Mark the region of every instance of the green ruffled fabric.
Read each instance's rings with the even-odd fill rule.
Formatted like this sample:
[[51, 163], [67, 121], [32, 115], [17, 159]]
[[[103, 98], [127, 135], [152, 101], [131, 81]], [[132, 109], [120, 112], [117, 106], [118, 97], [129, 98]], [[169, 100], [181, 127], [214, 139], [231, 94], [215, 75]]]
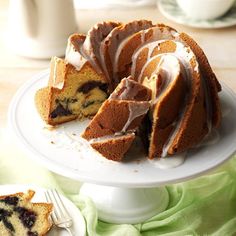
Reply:
[[236, 156], [214, 172], [208, 175], [186, 182], [167, 186], [170, 198], [169, 205], [167, 210], [141, 224], [133, 225], [126, 224], [118, 225], [105, 223], [98, 220], [96, 208], [93, 203], [89, 198], [79, 195], [80, 183], [56, 175], [29, 159], [16, 147], [12, 148], [11, 140], [3, 139], [3, 134], [0, 143], [0, 184], [34, 184], [48, 188], [56, 188], [65, 193], [80, 209], [85, 219], [87, 227], [87, 234], [93, 236], [155, 236], [159, 235], [168, 236], [206, 235], [219, 236], [227, 236], [236, 235]]
[[94, 204], [88, 199], [84, 198], [81, 196], [71, 196], [72, 200], [79, 206], [87, 222], [87, 228], [89, 235], [108, 236], [130, 235], [133, 236], [154, 236], [161, 235], [170, 236], [197, 235], [230, 236], [236, 234], [236, 157], [235, 157], [229, 161], [229, 162], [212, 174], [183, 183], [167, 186], [170, 197], [170, 201], [167, 210], [143, 223], [132, 226], [133, 225], [118, 225], [108, 224], [97, 220], [96, 210]]

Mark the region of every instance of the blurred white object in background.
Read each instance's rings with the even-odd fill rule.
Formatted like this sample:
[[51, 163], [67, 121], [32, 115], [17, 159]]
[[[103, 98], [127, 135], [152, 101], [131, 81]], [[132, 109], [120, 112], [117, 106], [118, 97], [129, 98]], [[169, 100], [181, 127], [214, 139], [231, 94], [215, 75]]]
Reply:
[[50, 57], [55, 55], [60, 56], [64, 55], [68, 37], [71, 33], [76, 32], [77, 28], [76, 23], [73, 5], [73, 0], [10, 0], [9, 11], [9, 22], [7, 38], [7, 42], [11, 50], [13, 50], [16, 54], [28, 57], [41, 59]]
[[203, 20], [209, 20], [217, 18], [225, 14], [233, 5], [235, 1], [236, 0], [177, 0], [177, 2], [179, 6], [184, 12], [187, 16], [194, 19]]
[[111, 8], [133, 8], [137, 7], [154, 6], [156, 5], [156, 0], [83, 0], [74, 0], [75, 8], [80, 9], [92, 9]]

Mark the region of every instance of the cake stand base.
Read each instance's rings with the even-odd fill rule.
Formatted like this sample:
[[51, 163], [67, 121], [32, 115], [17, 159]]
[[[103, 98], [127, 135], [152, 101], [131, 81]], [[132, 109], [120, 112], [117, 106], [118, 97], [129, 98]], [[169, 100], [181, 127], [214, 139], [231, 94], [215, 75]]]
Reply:
[[106, 222], [119, 224], [124, 223], [129, 223], [131, 224], [140, 223], [165, 210], [167, 208], [169, 201], [169, 196], [167, 191], [165, 187], [147, 188], [123, 188], [107, 186], [98, 185], [85, 183], [81, 188], [80, 193], [91, 198], [95, 204], [98, 211], [98, 215], [99, 219]]

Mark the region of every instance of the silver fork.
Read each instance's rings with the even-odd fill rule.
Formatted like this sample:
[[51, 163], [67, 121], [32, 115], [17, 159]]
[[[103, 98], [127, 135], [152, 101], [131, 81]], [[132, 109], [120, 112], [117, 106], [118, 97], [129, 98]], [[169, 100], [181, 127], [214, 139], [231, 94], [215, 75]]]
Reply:
[[58, 190], [47, 190], [45, 193], [45, 195], [47, 202], [53, 203], [53, 210], [51, 216], [53, 222], [57, 227], [65, 229], [70, 235], [71, 236], [75, 236], [70, 228], [72, 226], [73, 222], [71, 217], [66, 209], [62, 200], [60, 196], [57, 191]]

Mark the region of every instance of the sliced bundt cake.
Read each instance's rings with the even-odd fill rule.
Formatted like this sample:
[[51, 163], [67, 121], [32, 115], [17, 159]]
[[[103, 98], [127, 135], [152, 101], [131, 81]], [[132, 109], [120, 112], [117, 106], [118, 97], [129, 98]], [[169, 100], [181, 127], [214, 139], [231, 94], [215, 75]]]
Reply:
[[33, 197], [35, 192], [30, 189], [27, 194], [21, 193], [12, 194], [10, 195], [0, 196], [0, 235], [5, 236], [44, 236], [48, 232], [52, 225], [51, 220], [50, 222], [49, 216], [52, 210], [52, 204], [44, 203], [32, 203], [30, 202]]
[[121, 161], [125, 153], [131, 145], [135, 137], [135, 134], [143, 119], [147, 113], [150, 105], [149, 101], [151, 97], [151, 91], [147, 88], [129, 78], [124, 78], [120, 83], [116, 89], [111, 95], [103, 104], [82, 135], [82, 137], [89, 141], [92, 147], [98, 151], [107, 158], [117, 161]]
[[[48, 87], [38, 91], [36, 95], [36, 104], [41, 115], [46, 122], [53, 125], [74, 119], [97, 114], [82, 135], [98, 150], [110, 159], [122, 160], [124, 153], [118, 151], [119, 154], [108, 154], [112, 146], [116, 143], [116, 151], [124, 144], [124, 140], [128, 140], [124, 149], [128, 149], [133, 140], [139, 125], [142, 123], [142, 134], [147, 145], [148, 158], [162, 157], [183, 152], [195, 146], [209, 134], [213, 128], [219, 127], [221, 120], [220, 103], [218, 93], [221, 87], [215, 76], [203, 51], [191, 37], [184, 33], [179, 33], [171, 27], [161, 24], [154, 24], [150, 21], [140, 20], [124, 24], [113, 22], [105, 22], [97, 24], [86, 35], [74, 34], [69, 38], [65, 60], [59, 59], [53, 59], [50, 80]], [[144, 109], [144, 113], [131, 124], [127, 122], [131, 107], [135, 109]], [[145, 118], [145, 122], [141, 122], [145, 115], [149, 106], [149, 114]], [[151, 91], [151, 95], [145, 97], [142, 93], [147, 88], [146, 96]], [[132, 78], [121, 80], [131, 74]], [[146, 105], [149, 98], [152, 105]], [[96, 113], [103, 102], [103, 104], [98, 113]], [[67, 86], [67, 80], [72, 82]], [[137, 95], [136, 90], [142, 94]], [[108, 100], [105, 98], [111, 94]], [[112, 141], [114, 136], [116, 141]]]
[[115, 135], [100, 137], [102, 138], [93, 139], [90, 141], [90, 145], [103, 156], [108, 159], [113, 161], [117, 161], [119, 162], [123, 160], [124, 156], [126, 153], [130, 148], [136, 136], [135, 133], [128, 133], [124, 134]]

